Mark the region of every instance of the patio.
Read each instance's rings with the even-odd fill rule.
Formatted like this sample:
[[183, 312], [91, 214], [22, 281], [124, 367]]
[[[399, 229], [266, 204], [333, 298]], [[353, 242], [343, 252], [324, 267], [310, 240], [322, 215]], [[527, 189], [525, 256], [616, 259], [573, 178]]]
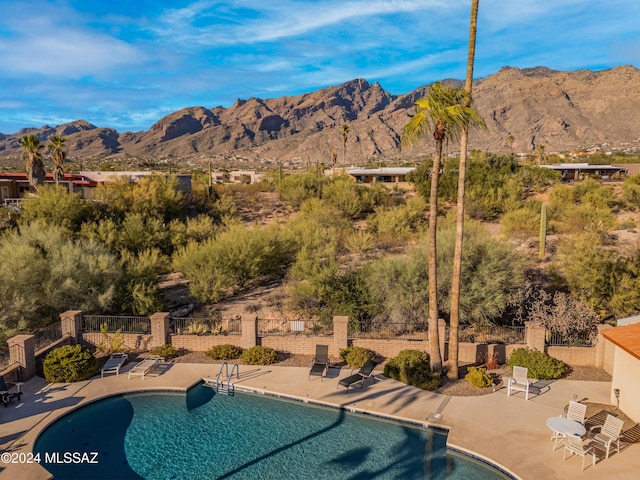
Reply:
[[[559, 415], [572, 398], [595, 404], [609, 404], [611, 383], [561, 380], [552, 382], [526, 402], [522, 393], [507, 397], [505, 387], [491, 394], [474, 397], [454, 397], [423, 391], [377, 375], [378, 382], [347, 391], [335, 389], [339, 378], [348, 375], [347, 371], [332, 368], [327, 379], [309, 378], [307, 367], [241, 366], [239, 379], [233, 379], [236, 389], [280, 395], [360, 412], [376, 413], [385, 416], [449, 429], [448, 445], [458, 450], [471, 452], [478, 457], [485, 458], [521, 479], [567, 479], [576, 477], [629, 479], [636, 478], [640, 465], [638, 445], [622, 442], [620, 454], [614, 452], [606, 461], [600, 453], [597, 464], [580, 472], [581, 458], [562, 459], [561, 449], [552, 452], [551, 432], [544, 423], [547, 418]], [[126, 373], [135, 365], [130, 362], [122, 368], [120, 376], [100, 377], [72, 384], [48, 384], [37, 376], [24, 384], [22, 400], [0, 410], [1, 421], [0, 446], [4, 452], [30, 452], [38, 433], [65, 412], [92, 401], [115, 394], [139, 391], [164, 390], [185, 391], [205, 377], [216, 377], [220, 365], [174, 363], [160, 375], [128, 380]], [[50, 478], [44, 469], [34, 464], [4, 464], [0, 465], [0, 479], [28, 478], [34, 480]]]

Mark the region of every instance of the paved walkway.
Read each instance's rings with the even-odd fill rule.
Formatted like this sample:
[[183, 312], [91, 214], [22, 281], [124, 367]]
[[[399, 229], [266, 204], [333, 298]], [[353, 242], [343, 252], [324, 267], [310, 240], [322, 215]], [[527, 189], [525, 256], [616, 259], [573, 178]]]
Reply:
[[[336, 389], [338, 378], [348, 375], [351, 371], [332, 369], [326, 379], [315, 377], [308, 379], [308, 368], [240, 365], [240, 379], [232, 380], [237, 388], [289, 396], [356, 411], [378, 413], [389, 417], [449, 428], [448, 445], [487, 459], [522, 479], [637, 479], [640, 471], [640, 448], [639, 444], [625, 445], [620, 453], [614, 453], [605, 461], [601, 453], [597, 463], [580, 472], [582, 458], [574, 457], [563, 461], [563, 449], [552, 451], [551, 431], [545, 426], [546, 418], [559, 415], [574, 394], [578, 399], [609, 404], [610, 383], [561, 380], [549, 383], [525, 402], [523, 392], [507, 397], [505, 388], [488, 395], [469, 397], [450, 397], [420, 390], [377, 375], [379, 381], [362, 389]], [[21, 403], [12, 400], [8, 408], [0, 408], [0, 448], [4, 452], [30, 453], [39, 433], [62, 414], [83, 404], [115, 394], [146, 390], [168, 390], [185, 391], [205, 377], [215, 377], [220, 366], [209, 364], [171, 364], [157, 376], [128, 379], [126, 372], [134, 365], [129, 362], [120, 375], [70, 384], [47, 384], [42, 378], [35, 378], [25, 383]], [[19, 479], [37, 480], [51, 478], [47, 471], [35, 464], [25, 465], [0, 463], [0, 480]]]

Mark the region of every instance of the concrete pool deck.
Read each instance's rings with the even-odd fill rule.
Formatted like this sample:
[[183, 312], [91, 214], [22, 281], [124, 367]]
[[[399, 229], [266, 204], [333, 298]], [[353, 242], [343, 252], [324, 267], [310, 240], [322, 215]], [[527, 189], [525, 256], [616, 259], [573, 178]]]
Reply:
[[[552, 451], [551, 433], [545, 422], [547, 418], [558, 415], [575, 395], [581, 400], [609, 404], [610, 383], [561, 380], [536, 384], [544, 385], [539, 394], [532, 394], [526, 402], [522, 392], [508, 397], [504, 388], [487, 395], [467, 397], [454, 397], [427, 392], [378, 375], [376, 383], [367, 382], [365, 388], [337, 389], [338, 379], [351, 374], [349, 369], [330, 369], [328, 378], [308, 377], [309, 368], [240, 365], [240, 379], [233, 377], [232, 382], [237, 388], [283, 396], [429, 425], [449, 430], [447, 444], [454, 449], [471, 452], [478, 457], [486, 459], [521, 479], [565, 479], [580, 478], [600, 480], [604, 478], [636, 479], [640, 471], [640, 445], [622, 443], [620, 454], [614, 451], [606, 461], [599, 450], [597, 464], [591, 467], [589, 455], [586, 469], [581, 472], [582, 458], [574, 456], [563, 461], [563, 448]], [[119, 376], [97, 377], [87, 381], [70, 384], [48, 384], [38, 376], [26, 382], [22, 389], [24, 393], [20, 402], [13, 400], [7, 408], [0, 408], [0, 450], [11, 453], [31, 453], [36, 439], [42, 430], [62, 415], [77, 407], [108, 396], [139, 391], [170, 390], [185, 392], [204, 377], [216, 378], [220, 364], [168, 364], [158, 375], [128, 378], [127, 372], [135, 364], [131, 362], [124, 366]], [[36, 480], [52, 478], [45, 469], [36, 464], [0, 463], [0, 479], [23, 479]]]

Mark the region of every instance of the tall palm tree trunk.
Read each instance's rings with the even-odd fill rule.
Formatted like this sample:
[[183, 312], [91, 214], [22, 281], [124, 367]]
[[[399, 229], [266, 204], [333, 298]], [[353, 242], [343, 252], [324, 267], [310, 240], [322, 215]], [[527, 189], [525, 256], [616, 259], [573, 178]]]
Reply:
[[[449, 361], [447, 375], [449, 379], [459, 379], [458, 367], [459, 359], [459, 330], [460, 308], [460, 295], [462, 260], [462, 253], [464, 233], [464, 210], [468, 132], [468, 124], [463, 130], [461, 137], [461, 144], [457, 199], [456, 232], [454, 251], [451, 296], [449, 347], [448, 349]], [[467, 70], [466, 74], [465, 89], [469, 94], [466, 107], [470, 106], [472, 87], [477, 27], [477, 19], [479, 0], [472, 0]]]
[[429, 248], [428, 271], [429, 289], [428, 293], [429, 301], [429, 315], [428, 330], [430, 357], [430, 363], [432, 371], [442, 373], [442, 358], [439, 339], [438, 318], [437, 277], [437, 247], [436, 243], [437, 231], [437, 205], [438, 183], [443, 144], [443, 139], [438, 137], [440, 129], [436, 128], [434, 135], [436, 142], [436, 153], [434, 159], [431, 177], [430, 194], [429, 225]]

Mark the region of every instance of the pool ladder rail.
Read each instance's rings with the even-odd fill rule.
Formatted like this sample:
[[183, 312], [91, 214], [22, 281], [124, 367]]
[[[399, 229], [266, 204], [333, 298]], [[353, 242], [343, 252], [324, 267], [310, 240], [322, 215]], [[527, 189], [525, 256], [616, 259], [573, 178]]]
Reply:
[[[223, 362], [214, 382], [211, 378], [203, 378], [206, 386], [215, 387], [217, 393], [229, 395], [233, 396], [235, 392], [235, 388], [231, 381], [235, 372], [237, 378], [239, 379], [239, 368], [238, 364], [233, 364], [230, 375], [229, 373], [229, 366], [227, 362]], [[226, 383], [224, 382], [224, 378], [221, 379], [223, 371], [224, 370], [226, 379]]]

